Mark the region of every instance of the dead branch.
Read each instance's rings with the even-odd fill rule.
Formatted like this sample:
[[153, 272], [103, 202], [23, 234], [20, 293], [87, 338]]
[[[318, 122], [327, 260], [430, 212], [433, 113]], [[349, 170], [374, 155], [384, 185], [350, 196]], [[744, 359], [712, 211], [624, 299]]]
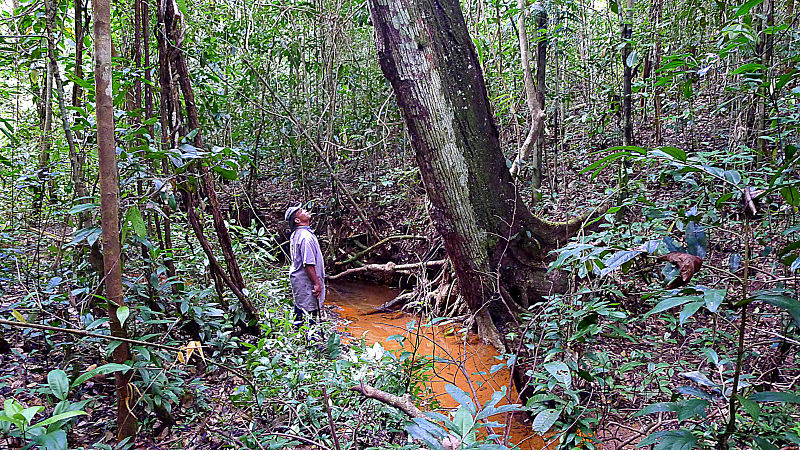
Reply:
[[349, 388], [350, 390], [361, 393], [365, 397], [377, 400], [388, 405], [399, 409], [411, 418], [424, 418], [425, 416], [421, 410], [414, 405], [410, 398], [409, 393], [402, 396], [394, 395], [381, 390], [366, 384], [362, 383]]
[[424, 262], [407, 264], [396, 264], [391, 262], [384, 264], [368, 264], [361, 267], [346, 270], [338, 274], [326, 277], [327, 280], [334, 280], [357, 273], [369, 271], [384, 273], [410, 273], [409, 270], [420, 268], [427, 268], [440, 266], [445, 264], [448, 260], [436, 260]]
[[370, 251], [386, 243], [394, 240], [411, 239], [418, 239], [423, 240], [427, 238], [425, 236], [411, 235], [393, 235], [385, 238], [373, 245], [368, 247], [360, 252], [352, 256], [346, 260], [341, 262], [336, 262], [335, 265], [343, 265], [348, 264], [356, 260]]

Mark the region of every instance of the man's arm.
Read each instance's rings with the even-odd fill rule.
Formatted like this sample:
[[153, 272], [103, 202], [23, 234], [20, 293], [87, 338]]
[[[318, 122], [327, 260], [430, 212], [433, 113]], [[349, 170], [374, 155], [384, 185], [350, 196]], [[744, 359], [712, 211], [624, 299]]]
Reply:
[[322, 287], [319, 279], [316, 272], [316, 266], [311, 264], [307, 264], [304, 266], [305, 272], [309, 278], [312, 282], [314, 286], [313, 287], [312, 293], [314, 297], [318, 297], [321, 295]]

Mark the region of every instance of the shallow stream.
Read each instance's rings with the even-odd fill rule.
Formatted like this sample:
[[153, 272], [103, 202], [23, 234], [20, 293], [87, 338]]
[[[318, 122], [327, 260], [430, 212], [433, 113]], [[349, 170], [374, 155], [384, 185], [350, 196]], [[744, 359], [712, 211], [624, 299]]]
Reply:
[[[442, 358], [456, 363], [435, 363], [427, 383], [443, 410], [450, 410], [459, 406], [444, 390], [447, 383], [454, 384], [470, 395], [473, 391], [482, 405], [490, 399], [493, 392], [499, 391], [503, 385], [509, 390], [512, 402], [519, 403], [516, 391], [509, 383], [509, 370], [505, 367], [491, 375], [491, 367], [505, 362], [494, 348], [483, 343], [474, 335], [470, 334], [464, 339], [463, 334], [454, 331], [454, 326], [435, 325], [419, 327], [420, 339], [410, 338], [405, 340], [406, 350], [414, 352], [414, 341], [419, 343], [416, 350], [416, 355]], [[404, 334], [409, 322], [418, 318], [407, 313], [375, 313], [375, 309], [397, 295], [397, 291], [383, 286], [357, 282], [336, 282], [329, 285], [327, 300], [336, 308], [345, 322], [340, 329], [357, 339], [363, 336], [368, 345], [379, 341], [387, 350], [399, 350], [401, 345], [397, 340], [386, 341], [391, 336]], [[522, 413], [517, 413], [512, 418], [510, 442], [525, 450], [538, 450], [544, 447], [543, 439], [533, 433], [529, 422], [524, 422]], [[506, 420], [504, 415], [491, 419], [503, 424]], [[508, 403], [507, 397], [501, 403]]]

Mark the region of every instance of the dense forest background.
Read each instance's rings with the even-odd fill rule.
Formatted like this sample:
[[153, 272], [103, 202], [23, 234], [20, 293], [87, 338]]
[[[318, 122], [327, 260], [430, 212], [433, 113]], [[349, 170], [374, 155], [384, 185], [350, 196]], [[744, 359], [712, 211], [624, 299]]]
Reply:
[[[524, 417], [527, 430], [555, 448], [796, 448], [800, 443], [800, 171], [800, 23], [795, 0], [699, 1], [536, 0], [201, 1], [167, 0], [5, 0], [0, 7], [0, 385], [0, 444], [12, 448], [509, 448], [510, 415]], [[420, 328], [451, 324], [466, 343], [471, 331], [499, 349], [498, 364], [482, 375], [506, 372], [512, 383], [486, 403], [467, 389], [447, 388], [459, 408], [439, 410], [426, 385], [439, 360], [407, 350], [389, 351], [344, 335], [332, 307], [317, 346], [291, 327], [291, 297], [286, 276], [287, 206], [300, 202], [312, 211], [331, 276], [387, 284], [401, 290], [385, 307], [419, 314], [394, 340], [420, 344]], [[426, 152], [450, 116], [468, 122], [444, 160], [465, 158], [471, 190], [465, 201], [491, 220], [475, 255], [453, 254], [461, 235], [448, 229], [452, 211], [442, 207], [441, 173], [462, 176], [458, 164], [437, 166]], [[443, 84], [445, 115], [429, 114], [408, 101], [418, 81], [423, 88], [458, 71], [472, 82]], [[485, 255], [479, 296], [462, 265]], [[399, 56], [416, 52], [430, 65], [418, 80]], [[510, 199], [503, 205], [485, 205], [479, 191], [498, 192]], [[553, 233], [515, 227], [516, 212], [534, 213], [525, 223]], [[460, 115], [480, 110], [484, 98], [489, 110], [475, 122]], [[416, 32], [414, 44], [396, 44]]]

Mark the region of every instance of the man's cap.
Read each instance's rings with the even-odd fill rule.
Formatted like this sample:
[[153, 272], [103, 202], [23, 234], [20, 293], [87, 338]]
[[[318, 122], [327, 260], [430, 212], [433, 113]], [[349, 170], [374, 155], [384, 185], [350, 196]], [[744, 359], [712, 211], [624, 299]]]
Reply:
[[293, 225], [293, 221], [294, 215], [297, 211], [301, 209], [302, 205], [298, 204], [294, 206], [290, 206], [286, 211], [285, 216], [285, 220], [291, 224], [289, 225]]

